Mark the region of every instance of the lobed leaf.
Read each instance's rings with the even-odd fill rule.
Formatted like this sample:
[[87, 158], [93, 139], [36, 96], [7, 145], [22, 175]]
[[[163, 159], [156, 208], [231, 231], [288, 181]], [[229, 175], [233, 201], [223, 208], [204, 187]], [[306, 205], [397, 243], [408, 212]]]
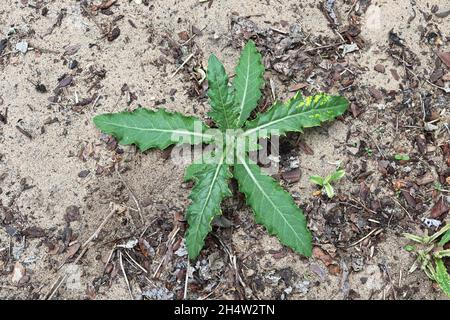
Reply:
[[154, 111], [143, 108], [139, 108], [131, 112], [127, 111], [118, 113], [112, 113], [96, 116], [93, 120], [96, 126], [103, 132], [112, 135], [117, 138], [119, 143], [124, 145], [135, 144], [142, 151], [152, 148], [164, 149], [171, 145], [185, 143], [195, 144], [211, 140], [213, 136], [203, 133], [209, 128], [196, 117], [189, 116], [185, 116], [177, 112], [173, 113], [168, 112], [164, 109], [160, 109]]
[[338, 96], [333, 96], [325, 94], [319, 94], [305, 98], [298, 92], [294, 97], [283, 104], [278, 102], [273, 105], [269, 110], [264, 113], [258, 115], [257, 118], [247, 123], [244, 128], [245, 131], [243, 135], [246, 136], [257, 133], [259, 138], [267, 137], [271, 134], [270, 130], [277, 130], [279, 135], [283, 135], [287, 132], [302, 132], [304, 128], [320, 126], [322, 122], [331, 120], [338, 116], [342, 115], [348, 108], [348, 102], [344, 97]]
[[221, 157], [218, 163], [205, 165], [200, 171], [196, 171], [192, 178], [196, 183], [189, 197], [192, 202], [188, 208], [186, 213], [186, 217], [188, 222], [188, 228], [185, 236], [188, 253], [190, 259], [194, 259], [197, 257], [204, 245], [204, 240], [211, 229], [211, 222], [214, 217], [221, 214], [221, 210], [220, 205], [222, 200], [226, 197], [231, 196], [231, 192], [228, 186], [228, 182], [231, 175], [228, 165], [224, 164], [224, 157]]
[[240, 162], [234, 166], [234, 176], [237, 180], [239, 185], [239, 190], [245, 194], [247, 203], [252, 207], [256, 218], [256, 222], [265, 226], [269, 233], [278, 237], [282, 243], [292, 248], [297, 252], [306, 256], [311, 256], [312, 250], [312, 237], [306, 225], [306, 219], [302, 212], [295, 203], [290, 195], [271, 177], [263, 173], [259, 167], [255, 164], [251, 163], [248, 159], [240, 158]]
[[263, 75], [265, 70], [262, 60], [261, 54], [258, 51], [253, 41], [249, 40], [242, 51], [235, 72], [235, 77], [233, 82], [233, 86], [235, 90], [235, 94], [234, 105], [238, 113], [237, 127], [241, 127], [248, 118], [257, 105], [262, 95], [261, 90], [264, 83]]
[[210, 100], [211, 110], [208, 114], [216, 123], [221, 129], [235, 128], [236, 126], [239, 115], [238, 111], [234, 105], [234, 95], [233, 88], [228, 85], [228, 77], [222, 64], [215, 55], [212, 54], [209, 59], [207, 71], [208, 89], [208, 95]]

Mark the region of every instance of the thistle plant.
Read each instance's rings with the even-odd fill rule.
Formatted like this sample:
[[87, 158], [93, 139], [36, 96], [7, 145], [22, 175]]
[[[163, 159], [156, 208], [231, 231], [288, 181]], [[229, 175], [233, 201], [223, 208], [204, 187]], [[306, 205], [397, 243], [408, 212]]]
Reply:
[[206, 237], [212, 229], [211, 224], [213, 219], [221, 214], [221, 203], [224, 198], [232, 196], [229, 184], [231, 178], [237, 179], [239, 191], [245, 194], [247, 204], [253, 209], [256, 222], [263, 225], [271, 235], [276, 235], [280, 241], [302, 255], [310, 256], [312, 249], [312, 238], [307, 226], [305, 216], [289, 194], [271, 177], [262, 171], [255, 161], [249, 156], [249, 152], [259, 149], [258, 139], [271, 137], [273, 133], [284, 135], [288, 132], [303, 132], [304, 128], [317, 126], [344, 113], [348, 107], [348, 103], [344, 97], [320, 94], [304, 98], [299, 92], [286, 102], [275, 102], [267, 112], [257, 114], [254, 119], [249, 119], [252, 112], [257, 106], [262, 94], [264, 68], [261, 55], [252, 41], [248, 41], [243, 49], [231, 84], [222, 64], [214, 54], [210, 56], [207, 69], [208, 93], [211, 110], [208, 114], [214, 121], [217, 128], [210, 128], [198, 118], [160, 109], [154, 111], [143, 108], [130, 111], [100, 115], [94, 118], [94, 122], [100, 130], [117, 138], [119, 143], [124, 145], [135, 144], [142, 151], [153, 148], [164, 149], [171, 145], [190, 144], [190, 145], [209, 144], [214, 147], [204, 153], [200, 160], [196, 160], [186, 168], [185, 181], [193, 180], [194, 185], [189, 198], [191, 202], [185, 213], [188, 225], [185, 237], [189, 258], [195, 260], [203, 247]]
[[321, 187], [322, 187], [322, 189], [330, 199], [334, 197], [334, 189], [331, 184], [332, 182], [340, 180], [345, 175], [345, 171], [343, 169], [339, 169], [337, 170], [336, 170], [332, 173], [324, 178], [320, 176], [316, 175], [310, 177], [309, 180], [313, 183]]
[[450, 249], [444, 249], [445, 245], [450, 242], [450, 224], [446, 224], [442, 229], [431, 236], [426, 235], [422, 236], [406, 233], [403, 234], [404, 237], [418, 244], [418, 246], [410, 245], [405, 246], [405, 250], [416, 253], [417, 257], [415, 262], [409, 270], [410, 274], [420, 267], [431, 280], [436, 282], [444, 293], [450, 298], [450, 277], [445, 266], [443, 258], [450, 258]]

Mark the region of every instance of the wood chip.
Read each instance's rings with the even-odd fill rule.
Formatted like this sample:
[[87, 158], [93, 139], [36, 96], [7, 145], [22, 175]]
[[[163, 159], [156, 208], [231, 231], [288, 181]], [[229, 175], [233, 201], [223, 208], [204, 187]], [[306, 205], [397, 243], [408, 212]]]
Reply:
[[297, 84], [290, 85], [288, 89], [291, 92], [295, 92], [301, 89], [308, 87], [310, 85], [307, 83], [295, 83]]
[[390, 71], [393, 77], [396, 81], [399, 81], [400, 77], [398, 74], [397, 70], [395, 69], [390, 69]]
[[369, 91], [372, 97], [379, 101], [383, 99], [383, 95], [380, 90], [379, 90], [373, 86], [369, 88]]
[[73, 257], [78, 251], [80, 249], [81, 245], [80, 243], [76, 243], [67, 248], [66, 258], [69, 259]]
[[60, 88], [66, 87], [70, 85], [73, 81], [73, 77], [69, 75], [63, 78], [63, 79], [59, 81], [57, 88], [57, 89]]
[[449, 209], [444, 198], [444, 197], [441, 196], [431, 210], [430, 215], [433, 218], [437, 218], [441, 216], [443, 214], [447, 212], [448, 212]]
[[32, 227], [30, 227], [24, 230], [24, 235], [29, 238], [38, 238], [45, 237], [45, 232], [42, 228], [34, 226]]
[[293, 169], [282, 173], [282, 178], [289, 183], [294, 183], [299, 181], [301, 176], [301, 172], [299, 168], [295, 168]]
[[410, 192], [406, 190], [401, 190], [403, 196], [408, 204], [411, 208], [415, 208], [416, 207], [416, 203], [415, 199], [411, 196]]
[[319, 247], [315, 246], [312, 251], [313, 257], [323, 262], [327, 267], [333, 263], [334, 261], [332, 257], [325, 251]]
[[384, 65], [380, 64], [378, 64], [374, 66], [374, 70], [380, 73], [385, 73], [385, 69]]
[[441, 59], [443, 63], [447, 65], [448, 68], [450, 68], [450, 52], [439, 52], [438, 55], [440, 59]]

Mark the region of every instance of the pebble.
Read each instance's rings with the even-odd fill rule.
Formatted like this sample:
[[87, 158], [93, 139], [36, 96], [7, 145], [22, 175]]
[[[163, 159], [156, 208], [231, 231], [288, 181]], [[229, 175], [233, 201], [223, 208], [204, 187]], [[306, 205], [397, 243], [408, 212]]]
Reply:
[[19, 283], [21, 279], [25, 276], [25, 269], [21, 263], [20, 262], [16, 262], [14, 266], [14, 268], [12, 278], [12, 283], [17, 284]]
[[434, 131], [438, 129], [438, 126], [435, 125], [431, 123], [425, 123], [425, 126], [424, 127], [425, 131]]
[[87, 177], [89, 175], [90, 171], [88, 170], [83, 170], [78, 173], [78, 177], [83, 178]]
[[378, 64], [374, 66], [374, 70], [380, 73], [385, 73], [385, 68], [382, 64]]
[[24, 40], [21, 41], [16, 44], [16, 50], [24, 54], [28, 51], [28, 43]]
[[76, 60], [70, 60], [68, 65], [69, 69], [72, 69], [70, 70], [77, 68], [78, 64], [78, 61]]

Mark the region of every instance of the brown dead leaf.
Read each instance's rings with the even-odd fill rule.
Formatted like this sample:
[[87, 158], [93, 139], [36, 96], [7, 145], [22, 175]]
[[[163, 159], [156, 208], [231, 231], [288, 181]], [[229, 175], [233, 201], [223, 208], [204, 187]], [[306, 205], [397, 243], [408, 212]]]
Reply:
[[59, 253], [60, 249], [61, 249], [59, 245], [55, 245], [51, 248], [49, 248], [48, 254], [51, 255], [55, 255]]
[[330, 265], [327, 267], [330, 274], [336, 276], [340, 274], [341, 274], [341, 269], [338, 265], [332, 264], [334, 265]]
[[92, 5], [91, 8], [93, 11], [100, 10], [105, 10], [111, 7], [117, 0], [106, 0], [101, 3], [97, 5]]
[[407, 181], [399, 179], [395, 180], [393, 180], [392, 183], [394, 187], [395, 190], [399, 190], [403, 188], [405, 188], [407, 187], [409, 183]]
[[409, 191], [403, 189], [401, 192], [406, 201], [410, 207], [415, 208], [416, 206], [416, 201], [411, 195]]
[[416, 184], [419, 185], [419, 186], [428, 184], [434, 181], [434, 177], [432, 173], [430, 172], [429, 172], [424, 175], [416, 180]]
[[370, 86], [372, 87], [369, 87], [369, 91], [370, 95], [378, 101], [382, 100], [383, 99], [383, 95], [381, 91], [375, 87], [374, 86]]
[[439, 52], [438, 55], [439, 57], [445, 65], [447, 65], [448, 68], [450, 68], [450, 52]]
[[327, 267], [333, 263], [334, 262], [332, 257], [325, 251], [319, 247], [318, 248], [317, 246], [313, 248], [312, 253], [315, 258], [323, 262]]
[[294, 183], [299, 181], [301, 176], [301, 172], [299, 168], [295, 168], [293, 169], [282, 173], [282, 178], [289, 183]]
[[437, 202], [435, 204], [431, 210], [430, 215], [434, 219], [439, 217], [443, 214], [447, 212], [448, 212], [449, 208], [448, 208], [445, 200], [444, 197], [441, 196]]
[[96, 298], [96, 294], [95, 287], [91, 284], [87, 284], [85, 293], [87, 298], [91, 300], [95, 300]]
[[81, 218], [79, 207], [74, 205], [71, 205], [66, 208], [66, 212], [64, 216], [65, 220], [68, 222], [79, 221]]
[[139, 247], [141, 252], [144, 256], [148, 258], [153, 256], [155, 255], [155, 251], [154, 250], [146, 240], [142, 238], [140, 238], [139, 241]]
[[310, 85], [307, 83], [295, 83], [297, 84], [290, 85], [288, 88], [289, 91], [291, 92], [295, 92], [301, 89], [308, 87]]
[[29, 238], [40, 238], [45, 236], [45, 230], [39, 227], [30, 227], [26, 229], [23, 232], [25, 236], [26, 236]]
[[358, 104], [354, 103], [351, 103], [350, 107], [353, 117], [356, 118], [362, 113], [362, 109], [360, 108]]
[[76, 243], [69, 247], [68, 247], [67, 251], [66, 256], [68, 259], [72, 258], [78, 251], [80, 249], [81, 245], [80, 243]]
[[190, 37], [188, 32], [186, 31], [182, 31], [178, 33], [178, 38], [179, 36], [180, 40], [185, 41], [189, 40]]
[[301, 151], [306, 154], [309, 155], [314, 155], [314, 151], [313, 150], [308, 144], [301, 140], [299, 140], [297, 144]]

